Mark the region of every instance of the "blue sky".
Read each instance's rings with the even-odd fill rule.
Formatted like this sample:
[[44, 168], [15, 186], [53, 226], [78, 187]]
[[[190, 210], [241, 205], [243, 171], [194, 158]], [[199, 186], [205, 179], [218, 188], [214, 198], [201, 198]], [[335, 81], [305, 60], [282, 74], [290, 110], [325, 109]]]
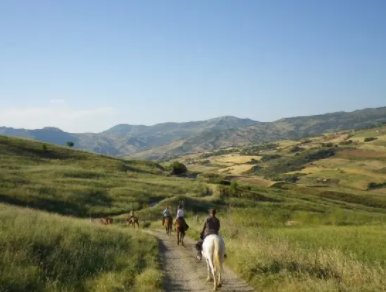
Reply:
[[139, 1], [123, 0], [56, 0], [0, 0], [0, 126], [35, 128], [55, 126], [71, 132], [102, 131], [118, 123], [149, 124], [170, 121], [185, 121], [206, 119], [224, 115], [231, 115], [265, 121], [271, 121], [285, 117], [382, 106], [386, 106], [386, 1], [382, 0], [209, 0], [143, 0]]

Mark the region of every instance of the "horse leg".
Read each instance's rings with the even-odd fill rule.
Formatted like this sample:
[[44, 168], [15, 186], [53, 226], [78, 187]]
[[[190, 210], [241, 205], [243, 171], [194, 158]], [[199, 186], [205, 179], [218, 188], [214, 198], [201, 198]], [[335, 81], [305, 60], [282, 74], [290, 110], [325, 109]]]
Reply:
[[180, 242], [179, 236], [180, 238], [179, 230], [177, 230], [177, 242], [178, 246]]
[[216, 291], [217, 289], [217, 285], [216, 270], [213, 263], [211, 258], [209, 258], [209, 264], [212, 274], [214, 283], [214, 287], [213, 290]]
[[221, 271], [222, 270], [218, 271], [218, 282], [217, 287], [222, 287]]
[[208, 259], [206, 259], [207, 269], [207, 277], [206, 281], [208, 282], [211, 281], [211, 271]]

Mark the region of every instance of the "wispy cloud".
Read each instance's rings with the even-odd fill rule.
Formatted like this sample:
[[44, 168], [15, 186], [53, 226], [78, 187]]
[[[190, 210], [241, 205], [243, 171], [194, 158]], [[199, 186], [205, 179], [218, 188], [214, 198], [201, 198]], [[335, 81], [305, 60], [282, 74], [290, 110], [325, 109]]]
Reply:
[[114, 119], [118, 116], [116, 109], [109, 107], [102, 107], [87, 109], [77, 109], [66, 106], [56, 106], [52, 105], [47, 107], [24, 107], [0, 108], [0, 126], [5, 126], [17, 128], [22, 128], [33, 129], [42, 128], [48, 126], [57, 127], [65, 131], [74, 132], [98, 132], [106, 129], [114, 124]]

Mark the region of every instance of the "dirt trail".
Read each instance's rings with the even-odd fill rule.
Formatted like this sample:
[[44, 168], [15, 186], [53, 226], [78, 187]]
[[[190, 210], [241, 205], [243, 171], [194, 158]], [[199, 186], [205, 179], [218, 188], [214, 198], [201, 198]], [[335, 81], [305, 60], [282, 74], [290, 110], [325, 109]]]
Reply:
[[[189, 238], [185, 237], [185, 247], [177, 245], [175, 232], [170, 237], [166, 235], [164, 230], [160, 229], [158, 230], [148, 231], [148, 233], [154, 236], [159, 240], [162, 257], [161, 262], [163, 271], [166, 273], [165, 291], [170, 292], [188, 292], [193, 291], [197, 292], [212, 291], [213, 287], [213, 282], [206, 283], [207, 270], [205, 261], [199, 262], [195, 259], [196, 251], [194, 247], [195, 242]], [[253, 292], [254, 290], [244, 281], [238, 278], [232, 271], [225, 267], [224, 266], [223, 281], [223, 286], [217, 290], [219, 291], [226, 292], [234, 292], [238, 291], [243, 292]]]

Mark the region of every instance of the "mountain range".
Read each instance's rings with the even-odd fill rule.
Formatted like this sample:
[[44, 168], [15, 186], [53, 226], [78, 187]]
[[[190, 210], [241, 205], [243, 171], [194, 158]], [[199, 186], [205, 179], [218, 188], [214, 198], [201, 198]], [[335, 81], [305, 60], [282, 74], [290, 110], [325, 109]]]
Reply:
[[6, 135], [27, 138], [65, 146], [68, 141], [74, 142], [76, 148], [109, 155], [147, 159], [162, 159], [197, 152], [212, 150], [227, 147], [261, 143], [287, 139], [294, 139], [342, 130], [369, 128], [386, 122], [386, 106], [381, 108], [365, 109], [349, 112], [339, 112], [310, 116], [287, 118], [272, 122], [260, 122], [249, 119], [242, 119], [230, 116], [226, 116], [202, 121], [179, 123], [162, 123], [151, 126], [120, 124], [100, 133], [85, 133], [77, 134], [65, 132], [59, 129], [50, 127], [34, 130], [19, 129], [0, 127], [0, 135]]

